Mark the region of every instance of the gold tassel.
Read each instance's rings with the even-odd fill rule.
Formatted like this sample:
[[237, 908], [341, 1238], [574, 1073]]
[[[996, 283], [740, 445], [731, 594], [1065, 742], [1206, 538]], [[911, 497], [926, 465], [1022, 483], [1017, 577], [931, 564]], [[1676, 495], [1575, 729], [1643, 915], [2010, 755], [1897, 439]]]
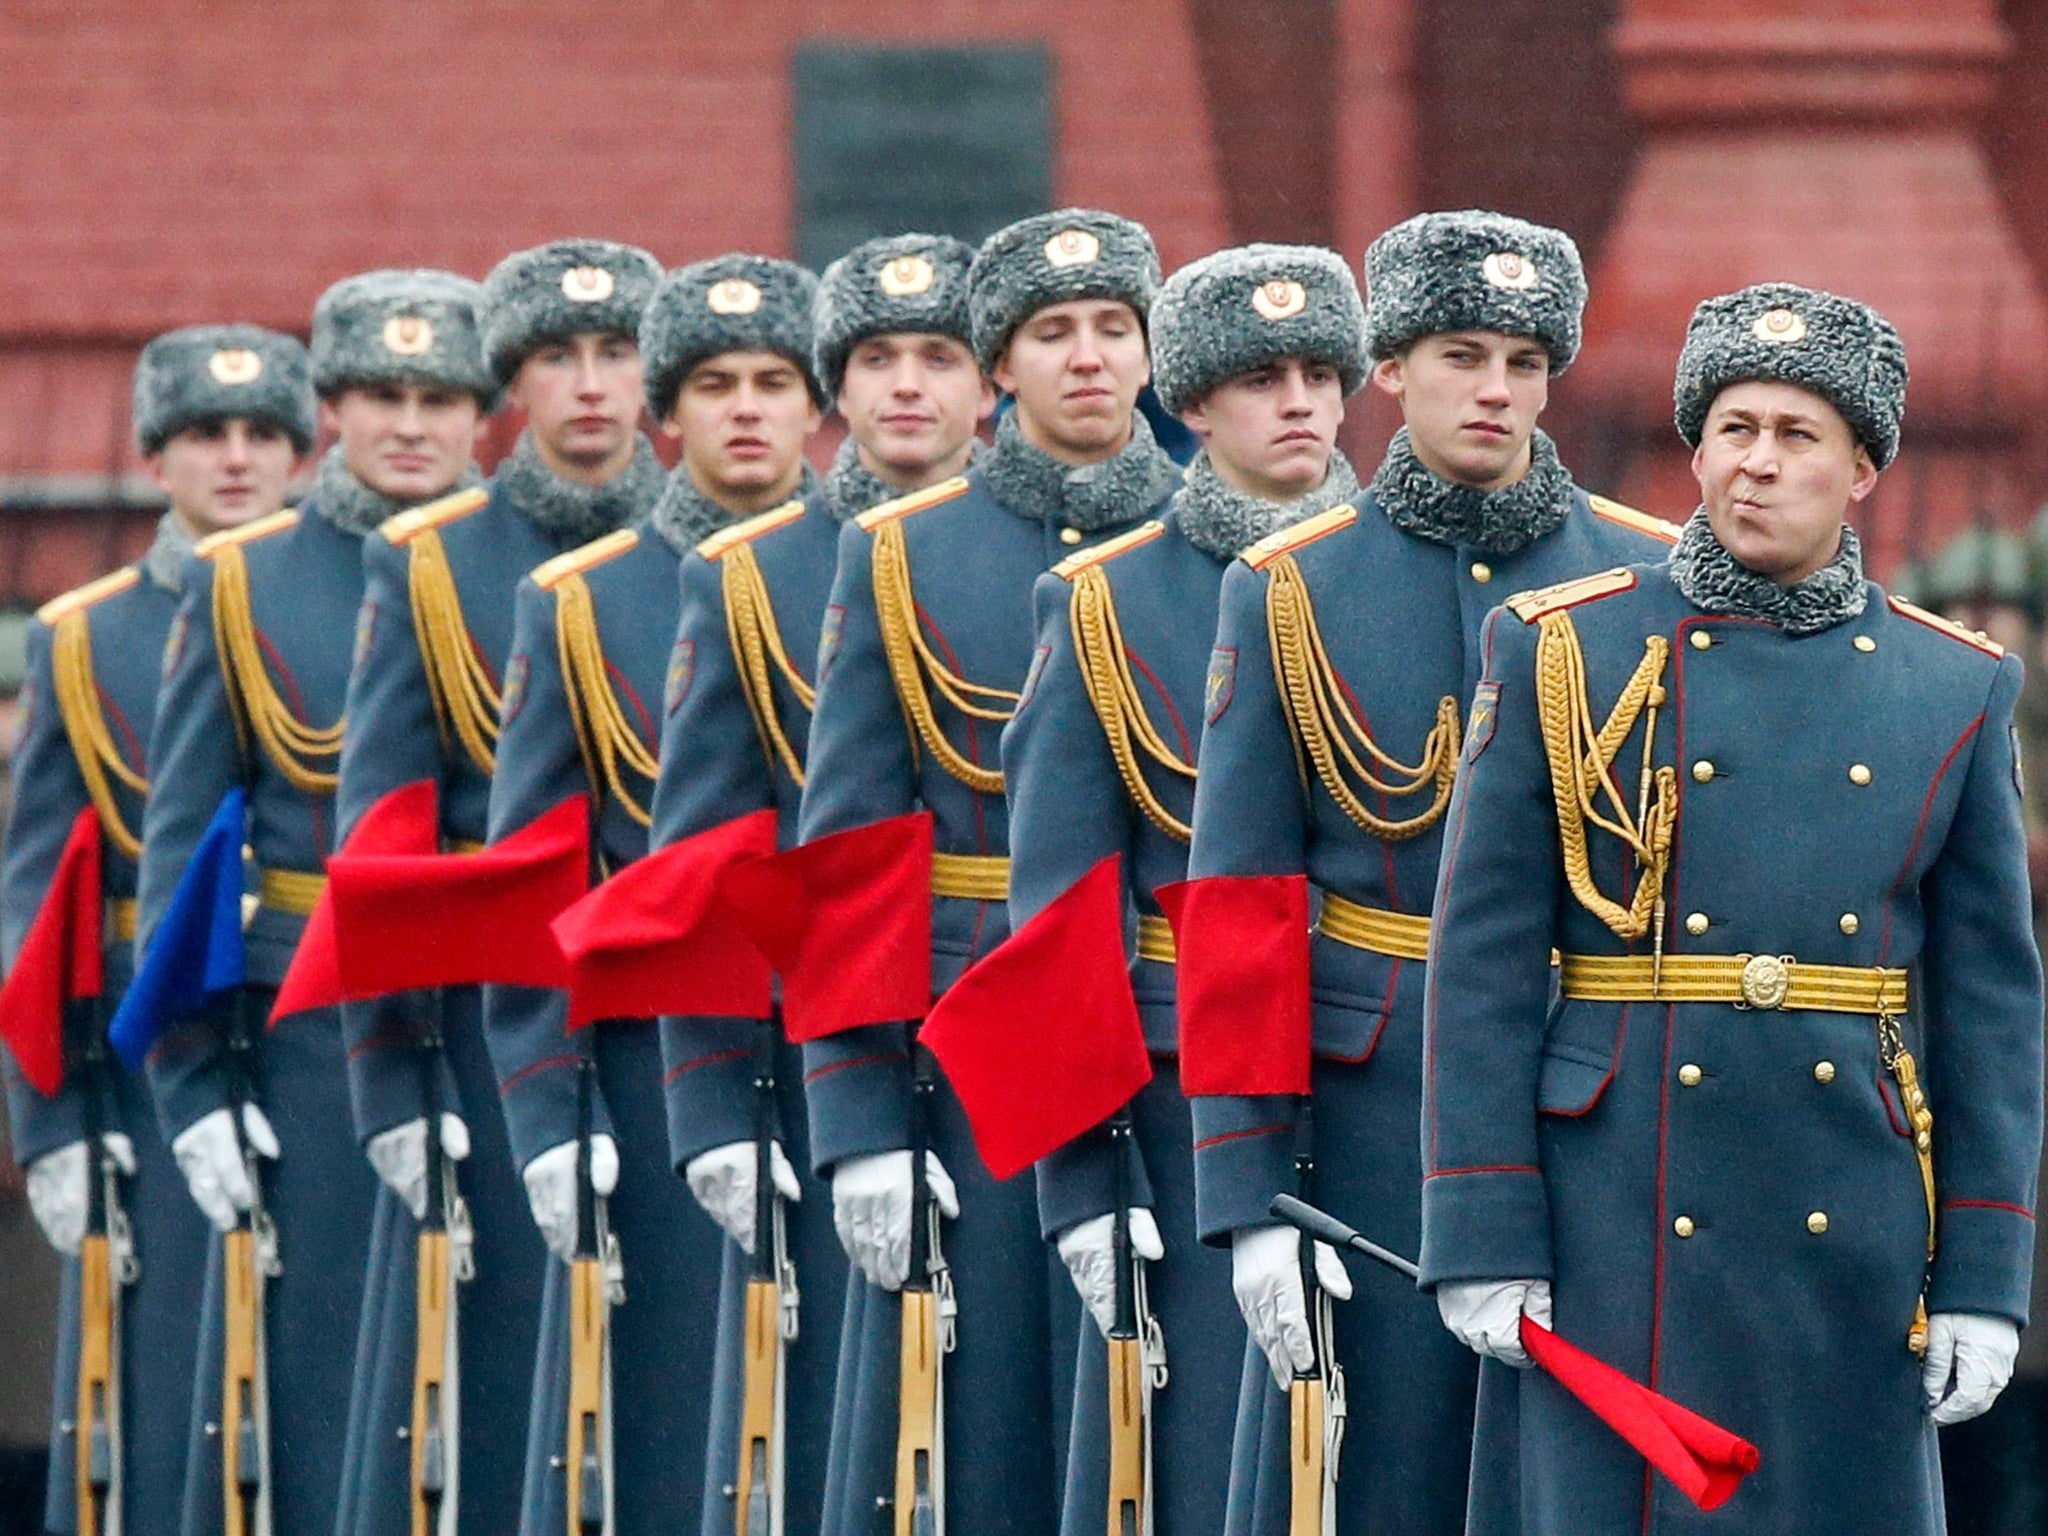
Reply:
[[557, 646], [565, 693], [588, 778], [598, 793], [607, 789], [633, 820], [643, 826], [651, 825], [651, 811], [626, 786], [620, 774], [620, 762], [651, 786], [658, 774], [658, 760], [632, 727], [610, 683], [590, 593], [583, 577], [574, 573], [555, 585]]
[[140, 855], [140, 840], [126, 825], [109, 780], [109, 774], [138, 794], [147, 796], [148, 779], [130, 768], [120, 754], [107, 725], [94, 672], [87, 614], [82, 608], [64, 615], [54, 627], [52, 653], [53, 675], [58, 709], [82, 778], [108, 841], [132, 860]]
[[727, 633], [745, 697], [765, 752], [772, 761], [778, 758], [797, 786], [805, 783], [804, 764], [782, 726], [776, 703], [775, 678], [779, 673], [806, 713], [814, 707], [815, 691], [790, 660], [781, 636], [767, 587], [752, 547], [742, 542], [724, 552], [719, 560]]
[[1070, 600], [1070, 628], [1083, 680], [1126, 790], [1143, 813], [1168, 836], [1184, 844], [1191, 841], [1191, 826], [1172, 814], [1145, 777], [1139, 751], [1166, 771], [1192, 782], [1196, 768], [1173, 751], [1150, 717], [1133, 676], [1109, 579], [1099, 564], [1083, 568], [1074, 575]]
[[246, 754], [251, 733], [286, 781], [309, 795], [332, 795], [337, 787], [338, 773], [314, 768], [311, 760], [339, 758], [346, 718], [324, 728], [308, 727], [289, 709], [271, 680], [256, 633], [243, 547], [229, 543], [212, 555], [215, 571], [213, 617], [214, 640], [241, 746]]
[[407, 543], [409, 600], [421, 658], [445, 747], [451, 727], [474, 765], [487, 777], [493, 773], [502, 699], [466, 627], [457, 586], [438, 530], [427, 528]]

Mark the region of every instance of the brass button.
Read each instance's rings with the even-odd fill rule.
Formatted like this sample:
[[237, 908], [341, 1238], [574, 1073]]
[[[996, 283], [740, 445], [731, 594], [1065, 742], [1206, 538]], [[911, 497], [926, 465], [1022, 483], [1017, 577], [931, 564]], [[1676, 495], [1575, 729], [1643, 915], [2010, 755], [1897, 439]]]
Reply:
[[1866, 765], [1859, 763], [1852, 765], [1848, 771], [1848, 776], [1851, 782], [1858, 786], [1868, 786], [1872, 780], [1872, 770]]
[[1714, 643], [1712, 636], [1709, 632], [1703, 629], [1696, 629], [1691, 632], [1690, 643], [1694, 649], [1705, 650], [1711, 648]]
[[1870, 653], [1875, 652], [1877, 648], [1877, 642], [1873, 637], [1866, 635], [1857, 635], [1852, 642], [1854, 646], [1859, 652]]
[[1058, 537], [1063, 544], [1071, 546], [1080, 544], [1085, 536], [1078, 528], [1064, 527], [1060, 529]]
[[1694, 936], [1700, 936], [1706, 934], [1710, 927], [1710, 920], [1707, 915], [1701, 912], [1695, 912], [1688, 915], [1685, 921], [1685, 926], [1688, 933]]
[[1839, 927], [1842, 933], [1853, 936], [1860, 930], [1860, 920], [1856, 913], [1844, 913], [1839, 920]]
[[1483, 562], [1474, 562], [1469, 570], [1474, 581], [1482, 584], [1489, 583], [1493, 577], [1493, 572], [1490, 566]]
[[1703, 1079], [1703, 1071], [1697, 1064], [1687, 1063], [1681, 1066], [1678, 1073], [1678, 1078], [1682, 1085], [1689, 1087], [1694, 1087], [1699, 1085]]
[[1717, 771], [1714, 764], [1710, 760], [1702, 759], [1694, 763], [1691, 770], [1693, 778], [1698, 782], [1703, 783], [1711, 781], [1715, 776]]
[[1815, 1211], [1807, 1217], [1806, 1224], [1808, 1231], [1816, 1236], [1826, 1233], [1829, 1227], [1829, 1217], [1824, 1211]]
[[1832, 1061], [1822, 1060], [1814, 1064], [1813, 1075], [1816, 1082], [1824, 1085], [1832, 1082], [1836, 1074], [1836, 1067]]
[[1690, 1216], [1680, 1215], [1673, 1221], [1673, 1231], [1680, 1239], [1687, 1239], [1694, 1235], [1696, 1228], [1696, 1224]]

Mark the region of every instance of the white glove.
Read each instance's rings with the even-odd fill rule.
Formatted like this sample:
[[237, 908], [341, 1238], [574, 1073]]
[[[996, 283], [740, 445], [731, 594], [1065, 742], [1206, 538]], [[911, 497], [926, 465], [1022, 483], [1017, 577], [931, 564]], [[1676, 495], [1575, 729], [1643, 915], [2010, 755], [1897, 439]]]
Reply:
[[[552, 1146], [534, 1157], [524, 1168], [522, 1176], [533, 1218], [549, 1250], [564, 1261], [573, 1259], [577, 1237], [579, 1207], [576, 1171], [578, 1142], [570, 1141]], [[615, 1138], [600, 1132], [590, 1137], [590, 1183], [598, 1197], [609, 1196], [616, 1189], [620, 1164]]]
[[1925, 1400], [1935, 1425], [1951, 1425], [1971, 1419], [1988, 1410], [2012, 1376], [2019, 1344], [2019, 1329], [2005, 1317], [1971, 1313], [1935, 1313], [1929, 1320], [1928, 1348], [1923, 1362], [1922, 1383]]
[[[1299, 1245], [1303, 1236], [1289, 1226], [1261, 1226], [1236, 1230], [1232, 1240], [1232, 1287], [1251, 1336], [1267, 1357], [1277, 1383], [1284, 1391], [1297, 1372], [1308, 1370], [1314, 1363], [1314, 1347], [1301, 1279]], [[1314, 1248], [1318, 1284], [1338, 1300], [1349, 1300], [1353, 1293], [1352, 1281], [1339, 1256], [1331, 1246], [1317, 1241]]]
[[[832, 1182], [834, 1225], [848, 1255], [874, 1285], [890, 1291], [900, 1290], [908, 1277], [911, 1217], [911, 1154], [906, 1149], [847, 1158], [836, 1167]], [[955, 1185], [935, 1153], [926, 1152], [928, 1192], [945, 1218], [957, 1218], [961, 1212]]]
[[[67, 1256], [77, 1256], [81, 1249], [89, 1200], [87, 1142], [81, 1139], [64, 1145], [34, 1160], [26, 1170], [26, 1194], [35, 1220], [54, 1249]], [[132, 1143], [124, 1133], [108, 1133], [104, 1141], [120, 1172], [132, 1177], [137, 1169]]]
[[[175, 1161], [186, 1178], [193, 1198], [218, 1231], [227, 1232], [236, 1227], [240, 1214], [253, 1208], [256, 1197], [234, 1130], [232, 1111], [226, 1107], [213, 1110], [179, 1132], [171, 1144]], [[243, 1106], [243, 1130], [249, 1150], [272, 1161], [280, 1157], [279, 1141], [262, 1110], [254, 1105]]]
[[[375, 1134], [367, 1144], [367, 1155], [382, 1182], [403, 1200], [416, 1220], [424, 1218], [426, 1207], [426, 1122], [423, 1116]], [[453, 1112], [443, 1112], [441, 1119], [441, 1140], [444, 1157], [459, 1162], [470, 1154], [470, 1138], [464, 1121]]]
[[1550, 1280], [1453, 1281], [1437, 1286], [1437, 1303], [1444, 1325], [1464, 1344], [1479, 1354], [1518, 1368], [1529, 1368], [1534, 1364], [1520, 1341], [1520, 1320], [1524, 1315], [1547, 1329], [1552, 1326], [1553, 1308]]
[[[1080, 1296], [1106, 1338], [1114, 1322], [1116, 1269], [1113, 1248], [1113, 1213], [1106, 1213], [1074, 1224], [1061, 1232], [1056, 1245]], [[1131, 1207], [1128, 1216], [1131, 1246], [1136, 1257], [1155, 1262], [1164, 1259], [1164, 1246], [1151, 1210]]]
[[[699, 1154], [686, 1163], [683, 1175], [692, 1194], [704, 1210], [747, 1254], [753, 1254], [756, 1196], [757, 1145], [753, 1140], [723, 1144]], [[770, 1143], [771, 1179], [777, 1192], [791, 1203], [801, 1199], [800, 1183], [779, 1142]]]

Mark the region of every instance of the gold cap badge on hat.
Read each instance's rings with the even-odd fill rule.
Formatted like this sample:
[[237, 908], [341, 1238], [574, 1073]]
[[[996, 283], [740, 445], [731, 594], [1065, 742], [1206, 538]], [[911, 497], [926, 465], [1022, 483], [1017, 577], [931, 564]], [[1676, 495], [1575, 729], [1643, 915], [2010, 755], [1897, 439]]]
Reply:
[[1751, 328], [1753, 334], [1758, 340], [1772, 344], [1793, 344], [1807, 336], [1807, 326], [1803, 318], [1791, 309], [1781, 306], [1770, 309], [1755, 320]]
[[242, 348], [228, 348], [215, 351], [209, 359], [208, 368], [211, 375], [218, 383], [225, 385], [238, 385], [252, 382], [260, 376], [264, 365], [260, 355], [253, 350]]
[[1534, 262], [1518, 252], [1502, 251], [1487, 255], [1482, 264], [1482, 274], [1486, 282], [1497, 288], [1513, 291], [1525, 291], [1535, 286], [1539, 279], [1539, 272]]
[[1101, 252], [1100, 240], [1092, 232], [1077, 228], [1067, 228], [1053, 235], [1044, 245], [1044, 254], [1048, 263], [1056, 269], [1093, 263], [1099, 259]]
[[560, 286], [564, 297], [575, 303], [594, 304], [609, 299], [615, 291], [615, 281], [611, 272], [603, 267], [585, 265], [569, 268], [563, 272]]
[[716, 314], [731, 316], [748, 315], [757, 311], [761, 306], [763, 295], [758, 286], [743, 278], [727, 278], [713, 285], [706, 292], [705, 300], [708, 308]]
[[914, 296], [929, 291], [936, 278], [935, 268], [928, 259], [920, 255], [902, 255], [884, 264], [877, 275], [877, 285], [885, 295], [898, 298]]
[[382, 330], [382, 341], [387, 350], [397, 355], [410, 357], [422, 355], [434, 347], [435, 333], [432, 324], [424, 318], [411, 315], [394, 315], [387, 320]]
[[1253, 290], [1251, 297], [1252, 306], [1258, 314], [1267, 320], [1277, 322], [1302, 313], [1307, 306], [1307, 296], [1303, 285], [1293, 280], [1272, 280], [1260, 285]]

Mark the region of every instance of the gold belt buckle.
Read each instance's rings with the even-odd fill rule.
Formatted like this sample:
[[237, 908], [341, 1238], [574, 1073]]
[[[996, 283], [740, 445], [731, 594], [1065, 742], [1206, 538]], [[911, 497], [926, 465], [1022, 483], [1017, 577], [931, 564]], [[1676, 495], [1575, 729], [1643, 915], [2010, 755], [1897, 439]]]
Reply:
[[1743, 1009], [1774, 1010], [1781, 1009], [1789, 992], [1790, 968], [1794, 962], [1793, 956], [1752, 955], [1744, 957], [1740, 981], [1742, 1000], [1734, 1006]]

